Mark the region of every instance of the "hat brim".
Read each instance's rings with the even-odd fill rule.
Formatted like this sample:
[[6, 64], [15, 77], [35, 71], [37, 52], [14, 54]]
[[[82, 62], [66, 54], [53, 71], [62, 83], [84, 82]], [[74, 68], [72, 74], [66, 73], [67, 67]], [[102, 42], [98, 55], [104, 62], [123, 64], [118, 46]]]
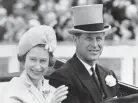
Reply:
[[68, 30], [69, 33], [71, 34], [84, 33], [100, 33], [105, 32], [111, 29], [111, 26], [109, 25], [105, 25], [103, 30], [97, 31], [87, 31], [73, 28]]

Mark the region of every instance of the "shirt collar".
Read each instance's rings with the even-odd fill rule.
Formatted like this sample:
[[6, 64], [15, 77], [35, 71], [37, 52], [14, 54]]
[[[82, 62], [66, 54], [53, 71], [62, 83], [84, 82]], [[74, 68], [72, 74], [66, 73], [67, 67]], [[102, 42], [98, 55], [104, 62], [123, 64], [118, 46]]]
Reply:
[[[87, 71], [88, 71], [91, 76], [92, 74], [91, 68], [92, 66], [91, 66], [85, 62], [80, 58], [78, 57], [80, 56], [77, 56], [78, 58], [82, 63], [85, 67]], [[94, 70], [95, 70], [95, 63], [93, 66]]]

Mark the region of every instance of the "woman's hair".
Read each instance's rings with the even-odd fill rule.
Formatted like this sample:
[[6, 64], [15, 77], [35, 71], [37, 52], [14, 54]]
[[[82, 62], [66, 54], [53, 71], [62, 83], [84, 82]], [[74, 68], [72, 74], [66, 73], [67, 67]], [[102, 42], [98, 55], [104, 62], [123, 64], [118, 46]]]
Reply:
[[[53, 66], [55, 62], [54, 58], [53, 57], [53, 52], [49, 52], [49, 66]], [[20, 62], [24, 63], [26, 58], [26, 56], [29, 51], [27, 53], [21, 56], [20, 57], [17, 53], [17, 57]], [[33, 47], [39, 46], [37, 47], [45, 47], [45, 44], [39, 44]]]

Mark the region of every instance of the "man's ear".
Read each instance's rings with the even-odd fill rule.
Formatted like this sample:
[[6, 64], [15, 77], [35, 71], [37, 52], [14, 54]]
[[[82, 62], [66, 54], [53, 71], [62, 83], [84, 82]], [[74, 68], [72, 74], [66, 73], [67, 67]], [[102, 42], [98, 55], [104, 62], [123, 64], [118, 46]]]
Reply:
[[106, 33], [104, 31], [103, 36], [104, 34], [104, 39], [106, 37]]
[[75, 35], [73, 35], [73, 41], [76, 45], [77, 36]]

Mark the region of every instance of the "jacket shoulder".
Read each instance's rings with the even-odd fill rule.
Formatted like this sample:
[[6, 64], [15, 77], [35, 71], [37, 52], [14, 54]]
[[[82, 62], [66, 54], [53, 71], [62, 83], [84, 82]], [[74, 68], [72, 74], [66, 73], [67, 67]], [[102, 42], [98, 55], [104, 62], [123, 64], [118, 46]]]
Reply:
[[18, 77], [14, 77], [12, 80], [7, 83], [3, 89], [2, 94], [3, 102], [6, 103], [21, 103], [21, 99], [19, 99], [20, 95], [21, 93], [22, 95], [21, 91], [24, 91], [24, 88], [22, 84], [21, 86], [21, 82], [20, 82]]
[[110, 69], [105, 67], [98, 64], [96, 66], [99, 68], [103, 71], [107, 73], [114, 72]]
[[60, 68], [55, 71], [57, 73], [63, 74], [66, 75], [64, 74], [69, 75], [67, 74], [73, 73], [74, 69], [73, 71], [73, 68], [72, 64], [69, 59], [65, 64], [63, 64]]
[[47, 91], [53, 92], [57, 89], [55, 87], [49, 84], [49, 80], [48, 79], [44, 79], [44, 86]]
[[22, 84], [19, 78], [17, 77], [15, 77], [5, 85], [4, 90], [5, 94], [7, 91], [9, 94], [13, 94], [16, 93], [17, 94], [20, 90], [24, 90], [25, 86], [23, 85]]
[[49, 78], [50, 80], [50, 84], [52, 85], [57, 84], [61, 85], [62, 84], [68, 84], [69, 85], [70, 84], [71, 86], [72, 82], [72, 78], [74, 77], [74, 73], [75, 73], [72, 66], [68, 60], [65, 64], [64, 64], [58, 69], [51, 74]]

